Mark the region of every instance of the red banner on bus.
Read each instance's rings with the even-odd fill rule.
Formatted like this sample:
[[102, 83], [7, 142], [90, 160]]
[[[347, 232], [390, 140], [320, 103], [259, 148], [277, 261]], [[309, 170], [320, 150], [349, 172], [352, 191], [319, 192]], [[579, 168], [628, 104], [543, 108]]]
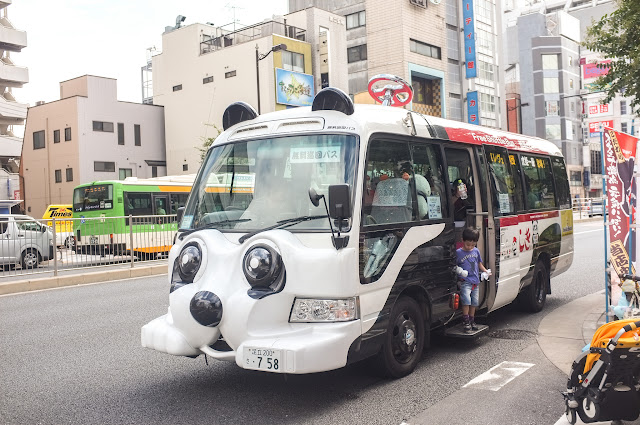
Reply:
[[610, 128], [605, 128], [603, 136], [605, 170], [607, 177], [607, 211], [610, 225], [609, 246], [611, 257], [611, 264], [617, 274], [627, 274], [629, 270], [629, 255], [630, 249], [635, 254], [635, 242], [629, 236], [629, 218], [633, 213], [630, 203], [630, 196], [636, 192], [634, 172], [636, 149], [638, 139], [624, 133], [618, 132]]

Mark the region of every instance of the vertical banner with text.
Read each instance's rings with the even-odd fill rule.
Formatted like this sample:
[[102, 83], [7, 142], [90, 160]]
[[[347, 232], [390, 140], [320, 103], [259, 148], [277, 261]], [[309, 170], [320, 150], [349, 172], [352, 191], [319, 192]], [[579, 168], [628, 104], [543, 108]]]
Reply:
[[[613, 273], [620, 275], [629, 273], [631, 260], [630, 255], [634, 258], [637, 254], [636, 244], [630, 233], [630, 221], [633, 217], [635, 204], [632, 200], [636, 195], [636, 186], [634, 174], [636, 150], [638, 139], [627, 134], [616, 131], [607, 127], [603, 127], [603, 150], [604, 172], [606, 176], [607, 209], [609, 228], [608, 248], [610, 255], [610, 262]], [[609, 299], [610, 305], [617, 305], [620, 296], [620, 292], [616, 285], [612, 285]], [[612, 275], [610, 282], [617, 282], [618, 278]], [[631, 267], [631, 273], [635, 273], [635, 268]]]
[[468, 123], [479, 125], [480, 124], [479, 119], [478, 93], [477, 91], [476, 91], [467, 92], [467, 103], [468, 119]]
[[468, 79], [477, 77], [477, 63], [476, 56], [475, 33], [475, 22], [473, 4], [473, 0], [463, 0], [464, 41], [466, 78]]

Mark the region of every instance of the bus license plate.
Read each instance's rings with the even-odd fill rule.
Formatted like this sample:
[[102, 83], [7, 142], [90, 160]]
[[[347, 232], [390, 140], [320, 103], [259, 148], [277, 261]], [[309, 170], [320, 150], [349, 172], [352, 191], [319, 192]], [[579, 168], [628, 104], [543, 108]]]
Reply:
[[280, 372], [283, 366], [281, 363], [281, 351], [267, 348], [260, 348], [244, 347], [244, 366], [246, 369], [250, 369], [275, 372]]
[[94, 236], [91, 236], [90, 239], [90, 244], [98, 244], [98, 237]]

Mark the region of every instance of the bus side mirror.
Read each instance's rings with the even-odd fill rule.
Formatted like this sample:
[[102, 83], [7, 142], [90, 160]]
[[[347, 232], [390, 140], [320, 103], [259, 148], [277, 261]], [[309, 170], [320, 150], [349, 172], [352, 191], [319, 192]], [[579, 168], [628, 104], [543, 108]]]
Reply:
[[180, 224], [182, 220], [184, 213], [185, 207], [179, 207], [177, 210], [177, 217], [178, 227], [180, 227]]
[[330, 185], [328, 190], [329, 210], [331, 218], [341, 220], [351, 218], [350, 195], [349, 184], [339, 184], [337, 185]]

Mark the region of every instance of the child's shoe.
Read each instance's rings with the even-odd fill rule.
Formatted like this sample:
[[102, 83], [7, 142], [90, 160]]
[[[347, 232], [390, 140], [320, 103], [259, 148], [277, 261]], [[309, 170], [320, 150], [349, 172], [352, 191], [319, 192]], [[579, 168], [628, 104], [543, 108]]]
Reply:
[[464, 318], [463, 321], [463, 330], [466, 332], [471, 332], [472, 330], [472, 326], [470, 321], [468, 318]]
[[471, 321], [470, 324], [471, 330], [476, 331], [479, 329], [476, 323], [474, 322], [476, 321]]

